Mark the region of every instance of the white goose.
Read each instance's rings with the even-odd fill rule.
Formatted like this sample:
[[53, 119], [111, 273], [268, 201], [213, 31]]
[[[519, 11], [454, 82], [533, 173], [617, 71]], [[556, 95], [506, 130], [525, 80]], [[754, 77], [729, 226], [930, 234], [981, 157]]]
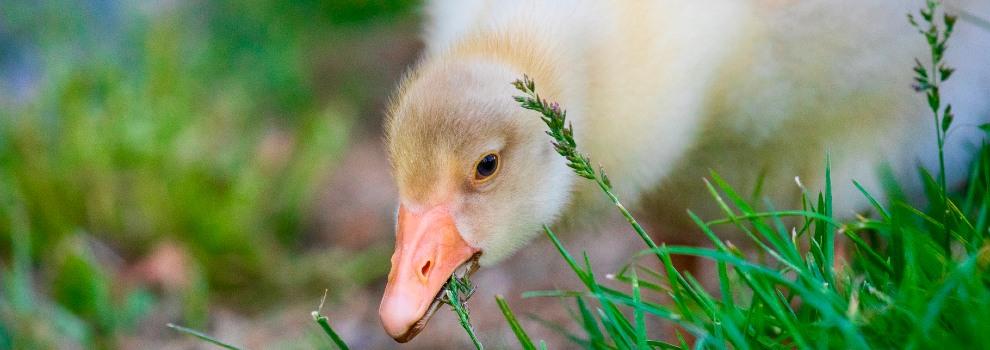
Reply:
[[[480, 255], [480, 266], [492, 265], [526, 244], [538, 232], [541, 224], [553, 222], [570, 200], [575, 177], [553, 150], [539, 117], [514, 103], [511, 82], [527, 74], [535, 79], [542, 95], [567, 107], [581, 149], [605, 166], [624, 200], [647, 199], [658, 204], [657, 216], [677, 226], [685, 208], [704, 210], [711, 202], [700, 181], [711, 167], [739, 188], [750, 188], [763, 173], [770, 198], [782, 206], [796, 197], [795, 175], [812, 190], [820, 185], [826, 151], [831, 155], [838, 213], [851, 214], [865, 203], [848, 182], [853, 178], [876, 190], [876, 170], [884, 163], [904, 179], [912, 179], [918, 161], [930, 166], [935, 133], [922, 97], [910, 89], [913, 57], [927, 57], [923, 40], [906, 22], [903, 15], [921, 4], [884, 0], [668, 0], [646, 1], [538, 0], [440, 0], [427, 3], [426, 55], [402, 82], [388, 114], [387, 141], [399, 193], [396, 247], [380, 314], [386, 332], [402, 343], [419, 333], [437, 305], [436, 297], [455, 270]], [[948, 144], [950, 182], [959, 180], [969, 159], [966, 148], [982, 135], [974, 126], [987, 119], [990, 90], [990, 34], [962, 22], [957, 27], [948, 60], [959, 72], [944, 89], [956, 112], [958, 126]], [[970, 11], [987, 14], [987, 5], [969, 1]]]

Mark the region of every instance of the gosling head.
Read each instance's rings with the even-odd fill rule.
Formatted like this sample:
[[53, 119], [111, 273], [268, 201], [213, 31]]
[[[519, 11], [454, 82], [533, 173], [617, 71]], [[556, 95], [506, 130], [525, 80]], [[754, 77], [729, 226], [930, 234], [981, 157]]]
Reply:
[[384, 328], [398, 342], [408, 341], [421, 331], [438, 305], [447, 281], [454, 274], [470, 274], [476, 262], [483, 266], [494, 264], [517, 250], [538, 232], [542, 224], [553, 221], [567, 200], [572, 177], [570, 170], [552, 148], [538, 115], [520, 108], [512, 98], [517, 92], [510, 83], [522, 74], [507, 65], [480, 60], [435, 63], [419, 67], [404, 82], [390, 109], [386, 132], [388, 148], [399, 195], [395, 251], [391, 258], [392, 266], [379, 312]]

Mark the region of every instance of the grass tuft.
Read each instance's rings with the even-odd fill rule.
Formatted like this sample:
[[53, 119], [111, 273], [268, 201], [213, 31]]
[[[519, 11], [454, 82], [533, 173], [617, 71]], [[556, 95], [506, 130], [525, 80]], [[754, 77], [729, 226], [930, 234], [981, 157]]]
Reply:
[[469, 336], [476, 349], [481, 350], [485, 348], [479, 340], [473, 327], [470, 321], [470, 315], [464, 303], [474, 292], [474, 288], [466, 277], [462, 278], [453, 275], [448, 282], [443, 302], [451, 306], [452, 310], [458, 315], [459, 322]]

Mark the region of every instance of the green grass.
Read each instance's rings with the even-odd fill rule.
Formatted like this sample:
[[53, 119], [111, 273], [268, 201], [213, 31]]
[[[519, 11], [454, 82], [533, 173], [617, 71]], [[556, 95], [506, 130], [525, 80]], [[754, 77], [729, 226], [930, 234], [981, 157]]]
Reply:
[[349, 350], [349, 348], [343, 340], [331, 326], [329, 322], [329, 318], [326, 316], [321, 314], [326, 298], [326, 290], [317, 310], [311, 313], [313, 319], [320, 327], [323, 331], [337, 347], [340, 350]]
[[448, 280], [448, 284], [444, 291], [445, 294], [443, 302], [451, 306], [451, 308], [458, 316], [459, 322], [471, 340], [476, 349], [481, 350], [485, 348], [478, 338], [473, 326], [471, 325], [469, 313], [465, 304], [466, 300], [474, 293], [474, 289], [467, 277], [461, 278], [454, 275]]
[[[327, 337], [332, 344], [339, 350], [349, 350], [349, 346], [346, 343], [332, 327], [327, 316], [322, 314], [322, 310], [326, 299], [326, 294], [326, 290], [317, 310], [310, 312], [314, 322]], [[196, 338], [219, 347], [234, 350], [239, 350], [240, 348], [199, 331], [169, 323], [167, 327], [176, 331]], [[469, 333], [474, 336], [473, 330], [469, 328], [470, 326], [469, 321], [464, 321], [465, 326]], [[474, 338], [476, 346], [481, 346], [478, 341]], [[462, 307], [459, 312], [467, 313]]]
[[176, 325], [169, 323], [167, 327], [177, 331], [200, 339], [204, 341], [223, 348], [233, 350], [239, 350], [240, 348], [236, 346], [226, 343], [215, 338], [211, 336], [195, 330], [188, 328]]
[[[346, 282], [332, 292], [333, 299], [387, 273], [387, 248], [384, 244], [360, 251], [336, 247], [313, 249], [311, 214], [328, 178], [350, 142], [358, 110], [375, 94], [358, 74], [314, 78], [321, 58], [313, 52], [339, 40], [352, 29], [408, 11], [411, 1], [366, 4], [362, 1], [307, 3], [212, 1], [147, 7], [121, 2], [96, 2], [107, 8], [90, 9], [91, 2], [42, 1], [0, 3], [0, 70], [6, 70], [8, 59], [24, 52], [37, 79], [27, 98], [11, 99], [6, 80], [0, 80], [0, 348], [115, 348], [154, 313], [166, 312], [172, 321], [200, 329], [208, 324], [210, 309], [219, 306], [250, 314], [264, 312], [271, 306], [329, 281]], [[180, 248], [188, 257], [181, 268], [188, 281], [180, 286], [146, 285], [142, 280], [122, 282], [127, 269], [151, 254], [163, 243]], [[319, 83], [347, 87], [340, 92], [320, 91]], [[330, 267], [313, 263], [330, 259], [349, 262]]]
[[[535, 83], [527, 78], [513, 84], [525, 95], [515, 98], [524, 108], [540, 112], [558, 152], [580, 176], [596, 183], [608, 200], [614, 204], [649, 249], [636, 253], [614, 279], [623, 282], [627, 288], [610, 288], [594, 271], [586, 254], [574, 256], [547, 226], [545, 232], [585, 289], [529, 292], [523, 296], [572, 299], [576, 306], [573, 323], [580, 325], [585, 334], [567, 334], [577, 346], [596, 349], [656, 348], [667, 349], [767, 349], [974, 348], [990, 342], [986, 325], [990, 323], [990, 244], [987, 240], [990, 196], [990, 147], [984, 145], [971, 169], [969, 185], [963, 193], [949, 193], [942, 173], [934, 175], [918, 170], [927, 190], [929, 206], [917, 209], [906, 202], [894, 184], [886, 190], [892, 201], [881, 205], [870, 193], [858, 183], [832, 184], [828, 160], [824, 164], [826, 183], [822, 194], [804, 193], [802, 209], [781, 211], [767, 203], [753, 204], [713, 172], [705, 184], [726, 218], [706, 221], [689, 211], [689, 215], [715, 248], [656, 245], [611, 191], [610, 181], [603, 169], [594, 170], [588, 157], [578, 152], [564, 109], [537, 96]], [[938, 3], [929, 0], [921, 13], [926, 25], [917, 27], [931, 45], [931, 70], [920, 64], [914, 71], [935, 117], [940, 157], [952, 120], [951, 106], [940, 99], [939, 87], [953, 72], [941, 61], [955, 18], [939, 15]], [[855, 186], [869, 199], [879, 217], [846, 221], [832, 215], [832, 186]], [[672, 265], [672, 255], [693, 256], [709, 260], [717, 266], [719, 288], [713, 292], [705, 289], [695, 276]], [[715, 233], [723, 228], [743, 232], [757, 250], [755, 256], [745, 254]], [[677, 326], [674, 339], [659, 338], [646, 325], [645, 317]], [[532, 348], [532, 343], [502, 299], [498, 301], [524, 348]], [[846, 237], [851, 255], [848, 267], [835, 257], [837, 236]], [[796, 218], [800, 224], [793, 228], [784, 223]], [[690, 334], [695, 343], [685, 341], [684, 334]]]

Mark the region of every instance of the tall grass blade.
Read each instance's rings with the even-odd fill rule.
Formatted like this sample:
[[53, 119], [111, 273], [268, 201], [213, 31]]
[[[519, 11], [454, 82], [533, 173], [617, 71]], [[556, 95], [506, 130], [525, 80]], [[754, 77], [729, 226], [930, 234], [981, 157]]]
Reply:
[[528, 335], [519, 323], [517, 319], [505, 300], [501, 295], [496, 295], [495, 298], [500, 309], [513, 331], [523, 349], [530, 350], [535, 350], [536, 348]]
[[167, 327], [182, 333], [193, 336], [207, 342], [218, 346], [224, 348], [234, 350], [239, 350], [240, 348], [230, 344], [226, 343], [204, 333], [188, 328], [180, 326], [171, 323], [167, 323]]

